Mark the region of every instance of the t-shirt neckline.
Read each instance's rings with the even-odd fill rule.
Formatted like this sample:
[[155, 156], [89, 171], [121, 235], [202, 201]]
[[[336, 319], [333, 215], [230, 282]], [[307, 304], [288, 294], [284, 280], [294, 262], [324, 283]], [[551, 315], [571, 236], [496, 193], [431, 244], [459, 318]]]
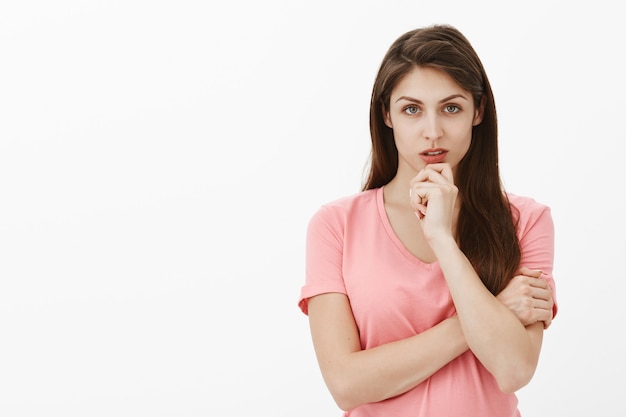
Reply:
[[429, 263], [422, 261], [409, 251], [396, 234], [390, 222], [385, 208], [384, 199], [384, 191], [383, 193], [384, 186], [380, 186], [376, 191], [376, 199], [379, 216], [383, 226], [388, 236], [394, 245], [410, 262], [427, 268], [432, 269], [439, 265], [439, 261], [436, 261]]

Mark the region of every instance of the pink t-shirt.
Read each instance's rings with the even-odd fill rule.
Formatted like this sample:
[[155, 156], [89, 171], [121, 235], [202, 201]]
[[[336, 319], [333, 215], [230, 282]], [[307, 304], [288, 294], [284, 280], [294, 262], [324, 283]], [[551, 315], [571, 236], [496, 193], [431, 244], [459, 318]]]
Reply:
[[[421, 333], [454, 314], [455, 309], [438, 262], [426, 265], [409, 252], [394, 232], [388, 220], [384, 205], [382, 187], [340, 199], [321, 207], [311, 219], [307, 235], [306, 258], [306, 282], [302, 288], [298, 305], [308, 315], [307, 298], [332, 291], [348, 295], [360, 335], [361, 347], [366, 349]], [[467, 351], [449, 363], [425, 381], [406, 393], [378, 403], [365, 404], [343, 414], [352, 417], [519, 417], [516, 394], [501, 392], [494, 378], [471, 352]], [[518, 236], [520, 240], [522, 255], [521, 265], [541, 270], [556, 296], [552, 274], [554, 250], [554, 228], [549, 208], [529, 198], [509, 194], [510, 201], [520, 212]]]

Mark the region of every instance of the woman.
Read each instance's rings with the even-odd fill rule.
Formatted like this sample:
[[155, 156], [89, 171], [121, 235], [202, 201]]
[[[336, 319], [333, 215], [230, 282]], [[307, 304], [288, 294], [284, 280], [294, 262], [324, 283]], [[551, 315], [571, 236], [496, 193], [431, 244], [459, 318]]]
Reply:
[[482, 63], [467, 39], [452, 26], [437, 25], [410, 31], [394, 41], [384, 58], [373, 87], [370, 111], [372, 150], [369, 176], [361, 192], [324, 205], [311, 219], [307, 233], [306, 278], [298, 305], [309, 318], [312, 339], [323, 378], [344, 416], [455, 416], [506, 417], [519, 416], [515, 391], [530, 382], [537, 365], [544, 332], [556, 312], [552, 271], [554, 248], [553, 224], [549, 208], [531, 199], [503, 191], [498, 165], [496, 112], [491, 88]]

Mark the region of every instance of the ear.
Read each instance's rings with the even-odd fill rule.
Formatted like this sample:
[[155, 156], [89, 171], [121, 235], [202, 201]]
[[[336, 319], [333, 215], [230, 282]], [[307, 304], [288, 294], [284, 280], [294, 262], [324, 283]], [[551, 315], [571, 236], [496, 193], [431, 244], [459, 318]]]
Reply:
[[483, 96], [481, 100], [480, 106], [475, 110], [475, 116], [473, 122], [473, 126], [477, 126], [478, 125], [482, 122], [484, 114], [485, 102], [485, 97]]
[[386, 126], [392, 129], [393, 129], [393, 127], [389, 113], [390, 112], [383, 108], [382, 110], [383, 114], [383, 119]]

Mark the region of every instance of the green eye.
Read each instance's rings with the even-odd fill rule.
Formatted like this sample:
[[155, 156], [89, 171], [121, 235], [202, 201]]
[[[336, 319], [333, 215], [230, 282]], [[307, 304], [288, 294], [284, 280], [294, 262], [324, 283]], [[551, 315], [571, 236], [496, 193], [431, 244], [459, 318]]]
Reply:
[[415, 114], [419, 112], [419, 108], [416, 106], [408, 106], [403, 110], [408, 114]]

